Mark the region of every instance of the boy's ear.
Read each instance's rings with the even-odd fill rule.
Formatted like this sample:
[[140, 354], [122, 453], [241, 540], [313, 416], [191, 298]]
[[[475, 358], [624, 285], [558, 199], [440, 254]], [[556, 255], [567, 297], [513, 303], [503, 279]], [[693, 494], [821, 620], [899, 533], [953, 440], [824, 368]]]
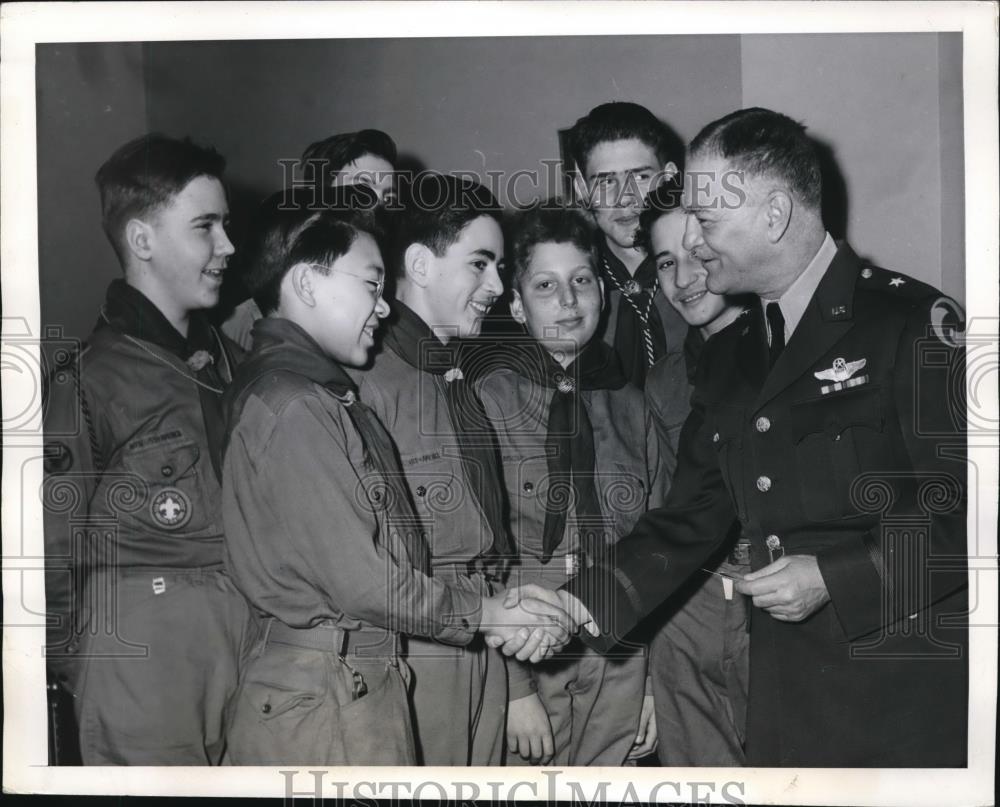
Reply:
[[309, 307], [315, 307], [316, 303], [314, 292], [314, 270], [306, 263], [298, 263], [291, 268], [286, 276], [293, 294], [304, 304]]
[[154, 234], [151, 226], [142, 220], [133, 218], [126, 223], [124, 231], [124, 239], [129, 251], [138, 259], [142, 261], [148, 261], [152, 258]]
[[429, 281], [429, 275], [431, 251], [428, 247], [420, 243], [412, 243], [406, 250], [404, 254], [404, 268], [405, 276], [408, 281], [421, 288], [426, 288]]
[[672, 161], [668, 161], [661, 170], [661, 177], [660, 182], [664, 182], [670, 180], [679, 174], [679, 170], [676, 164]]
[[520, 324], [525, 325], [526, 319], [523, 303], [520, 293], [517, 289], [513, 289], [511, 302], [509, 307], [512, 318]]

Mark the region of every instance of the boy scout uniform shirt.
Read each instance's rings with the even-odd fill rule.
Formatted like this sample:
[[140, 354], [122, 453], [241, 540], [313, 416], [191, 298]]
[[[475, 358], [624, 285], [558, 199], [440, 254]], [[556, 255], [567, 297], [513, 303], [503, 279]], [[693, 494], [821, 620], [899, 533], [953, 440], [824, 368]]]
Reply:
[[[406, 558], [403, 547], [393, 551], [384, 506], [387, 493], [378, 474], [366, 460], [365, 447], [341, 400], [313, 378], [290, 372], [265, 376], [253, 383], [237, 422], [232, 427], [225, 458], [225, 484], [223, 490], [227, 564], [238, 587], [257, 609], [292, 627], [304, 628], [323, 623], [349, 630], [368, 626], [424, 635], [458, 646], [469, 643], [479, 626], [481, 595], [422, 575], [407, 564], [387, 557]], [[319, 354], [320, 349], [305, 332], [287, 321], [279, 321], [289, 365], [296, 353]], [[275, 323], [262, 320], [266, 328]]]
[[606, 633], [594, 644], [611, 646], [699, 567], [736, 517], [751, 545], [751, 563], [756, 570], [783, 555], [814, 554], [832, 601], [801, 623], [780, 622], [764, 612], [754, 615], [747, 752], [749, 764], [858, 765], [964, 765], [967, 665], [965, 658], [966, 508], [964, 409], [954, 391], [963, 389], [963, 353], [952, 341], [956, 305], [920, 281], [865, 264], [844, 244], [825, 274], [787, 346], [769, 373], [762, 309], [757, 306], [708, 342], [699, 367], [691, 414], [682, 430], [679, 467], [665, 506], [642, 517], [636, 529], [593, 569], [568, 583]]
[[[249, 641], [249, 616], [242, 598], [221, 575], [223, 543], [219, 477], [213, 465], [215, 405], [241, 351], [192, 314], [188, 340], [181, 336], [142, 293], [119, 280], [109, 286], [107, 305], [85, 348], [62, 357], [45, 389], [46, 480], [43, 488], [46, 558], [46, 602], [51, 620], [46, 651], [48, 666], [74, 694], [84, 764], [217, 764], [222, 752], [222, 711], [236, 681], [236, 662], [244, 641]], [[199, 350], [188, 360], [205, 367], [210, 354], [218, 372], [201, 372], [175, 354], [196, 335], [213, 351]]]
[[[495, 562], [489, 558], [495, 539], [462, 464], [458, 438], [447, 407], [446, 375], [427, 372], [412, 365], [388, 346], [383, 347], [372, 368], [359, 375], [359, 393], [386, 427], [398, 447], [402, 469], [427, 535], [433, 576], [479, 596], [488, 596], [494, 586], [477, 568], [490, 568]], [[503, 655], [478, 640], [464, 649], [444, 647], [409, 637], [405, 656], [415, 678], [412, 694], [420, 764], [433, 765], [499, 765], [502, 760], [507, 694], [507, 676]]]
[[[597, 335], [615, 349], [627, 379], [640, 390], [644, 389], [646, 376], [651, 367], [665, 356], [681, 352], [688, 326], [681, 316], [658, 290], [658, 277], [653, 258], [646, 257], [633, 275], [629, 275], [627, 268], [608, 248], [604, 236], [599, 236], [598, 246], [607, 302], [601, 318]], [[648, 322], [648, 342], [645, 336], [636, 307], [645, 314]]]

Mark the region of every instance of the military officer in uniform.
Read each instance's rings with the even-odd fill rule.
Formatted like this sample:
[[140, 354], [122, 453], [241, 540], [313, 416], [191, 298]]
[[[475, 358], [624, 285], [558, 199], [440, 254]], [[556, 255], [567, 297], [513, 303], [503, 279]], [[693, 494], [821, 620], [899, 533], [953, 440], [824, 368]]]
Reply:
[[779, 113], [757, 108], [738, 111], [706, 126], [689, 147], [684, 199], [688, 218], [683, 244], [706, 268], [710, 292], [755, 294], [760, 302], [708, 341], [698, 369], [690, 416], [682, 430], [678, 471], [665, 506], [647, 513], [628, 536], [565, 588], [581, 602], [575, 619], [593, 618], [603, 635], [585, 641], [610, 648], [702, 565], [735, 518], [750, 546], [752, 572], [735, 582], [737, 590], [752, 597], [750, 685], [746, 749], [748, 765], [913, 767], [964, 766], [967, 756], [967, 570], [963, 352], [958, 342], [961, 314], [959, 306], [923, 282], [870, 265], [826, 233], [820, 214], [820, 176], [815, 151], [802, 126]]

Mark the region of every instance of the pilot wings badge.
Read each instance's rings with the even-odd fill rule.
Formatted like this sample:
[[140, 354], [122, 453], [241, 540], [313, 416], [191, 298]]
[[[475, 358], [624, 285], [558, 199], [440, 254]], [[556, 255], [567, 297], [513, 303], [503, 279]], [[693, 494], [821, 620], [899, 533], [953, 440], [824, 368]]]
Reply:
[[830, 381], [835, 383], [822, 386], [820, 392], [824, 395], [847, 388], [858, 386], [866, 383], [869, 379], [868, 375], [858, 376], [854, 375], [866, 366], [867, 360], [863, 358], [848, 362], [843, 357], [835, 359], [831, 368], [814, 372], [814, 376], [820, 381]]

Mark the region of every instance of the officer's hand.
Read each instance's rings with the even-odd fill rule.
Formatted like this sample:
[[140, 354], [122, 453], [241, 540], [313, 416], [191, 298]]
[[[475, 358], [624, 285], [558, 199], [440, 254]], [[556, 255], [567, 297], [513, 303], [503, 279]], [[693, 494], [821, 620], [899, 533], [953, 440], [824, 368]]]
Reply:
[[488, 646], [501, 648], [504, 654], [535, 663], [551, 655], [568, 641], [573, 627], [568, 616], [562, 608], [548, 599], [529, 596], [516, 597], [505, 600], [505, 594], [483, 599], [483, 618], [480, 629], [484, 632]]
[[627, 757], [628, 760], [639, 760], [651, 754], [656, 748], [658, 739], [654, 699], [652, 695], [645, 695], [643, 702], [637, 735], [632, 747]]
[[807, 555], [786, 555], [769, 565], [736, 580], [735, 587], [738, 592], [752, 597], [754, 605], [767, 611], [770, 615], [779, 620], [793, 622], [802, 621], [815, 612], [830, 599], [815, 556]]
[[549, 718], [538, 695], [534, 693], [512, 701], [508, 704], [507, 719], [507, 737], [509, 750], [520, 755], [523, 759], [534, 764], [549, 764], [554, 753], [553, 737]]

